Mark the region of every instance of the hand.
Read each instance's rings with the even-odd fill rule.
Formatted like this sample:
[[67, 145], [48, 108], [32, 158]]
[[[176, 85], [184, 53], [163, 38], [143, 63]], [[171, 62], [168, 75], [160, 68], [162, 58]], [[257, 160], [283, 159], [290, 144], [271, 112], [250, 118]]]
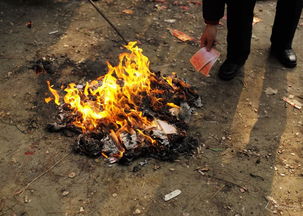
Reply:
[[202, 35], [201, 34], [200, 43], [201, 48], [203, 47], [207, 47], [206, 48], [209, 52], [214, 45], [215, 47], [216, 42], [217, 30], [217, 25], [213, 25], [207, 24]]

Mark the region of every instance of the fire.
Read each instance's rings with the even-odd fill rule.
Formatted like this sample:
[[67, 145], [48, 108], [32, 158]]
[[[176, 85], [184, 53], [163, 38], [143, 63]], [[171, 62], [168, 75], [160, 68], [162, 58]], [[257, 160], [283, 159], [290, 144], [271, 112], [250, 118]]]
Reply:
[[[53, 94], [54, 98], [55, 104], [60, 105], [60, 101], [59, 103], [60, 97], [56, 90], [51, 87], [53, 86], [51, 86], [49, 81], [47, 81], [48, 87], [50, 92]], [[52, 98], [48, 97], [49, 98], [45, 98], [45, 102], [48, 103], [52, 100], [53, 100]]]
[[103, 77], [99, 77], [97, 81], [87, 82], [83, 92], [77, 88], [75, 83], [71, 83], [65, 90], [64, 102], [69, 105], [71, 109], [80, 114], [81, 117], [74, 122], [75, 125], [81, 128], [85, 132], [97, 129], [100, 124], [110, 125], [113, 124], [114, 129], [118, 129], [122, 127], [129, 131], [130, 128], [144, 127], [152, 123], [144, 116], [138, 105], [143, 98], [142, 93], [150, 94], [151, 88], [150, 86], [153, 74], [149, 71], [149, 61], [147, 57], [142, 54], [142, 50], [135, 46], [136, 42], [131, 42], [125, 47], [132, 52], [130, 53], [122, 53], [119, 57], [119, 64], [114, 67], [107, 61], [108, 73]]
[[[160, 80], [149, 68], [150, 63], [147, 57], [142, 54], [143, 50], [137, 47], [135, 42], [131, 42], [124, 47], [131, 52], [126, 52], [119, 55], [119, 62], [117, 66], [113, 66], [107, 61], [108, 70], [107, 74], [87, 83], [82, 87], [74, 83], [70, 83], [64, 90], [66, 93], [62, 100], [72, 111], [75, 118], [73, 124], [77, 127], [81, 128], [83, 133], [104, 131], [114, 136], [117, 147], [123, 156], [124, 149], [119, 140], [122, 132], [126, 132], [130, 134], [136, 133], [143, 137], [144, 141], [152, 145], [156, 144], [155, 140], [143, 132], [146, 128], [150, 127], [154, 124], [154, 120], [145, 116], [143, 112], [142, 105], [147, 99], [151, 106], [160, 111], [163, 107], [179, 107], [171, 101], [164, 100], [161, 96], [167, 89], [172, 91], [177, 88], [173, 82], [173, 77], [163, 77]], [[57, 91], [53, 89], [48, 80], [48, 87], [54, 98], [55, 104], [59, 105], [63, 102]], [[166, 89], [156, 88], [154, 83], [160, 83]], [[53, 98], [46, 98], [45, 101], [50, 102]]]

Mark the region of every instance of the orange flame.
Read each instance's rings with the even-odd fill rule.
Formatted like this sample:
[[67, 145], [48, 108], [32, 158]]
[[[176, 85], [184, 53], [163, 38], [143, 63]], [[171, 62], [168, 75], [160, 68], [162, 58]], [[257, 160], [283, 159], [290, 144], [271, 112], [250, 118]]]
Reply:
[[[147, 57], [142, 54], [142, 50], [136, 46], [136, 42], [130, 42], [125, 46], [131, 53], [123, 53], [119, 55], [119, 62], [117, 66], [113, 66], [107, 61], [108, 70], [107, 74], [92, 81], [87, 83], [83, 89], [79, 89], [75, 83], [70, 83], [64, 90], [66, 93], [63, 99], [64, 103], [68, 105], [75, 115], [74, 125], [82, 129], [84, 133], [92, 131], [97, 131], [101, 129], [100, 127], [104, 126], [112, 136], [118, 139], [120, 133], [137, 131], [140, 136], [153, 146], [157, 142], [142, 131], [152, 125], [152, 120], [143, 115], [140, 105], [147, 95], [151, 100], [151, 104], [156, 105], [164, 100], [153, 95], [163, 94], [164, 90], [151, 88], [152, 81], [156, 81], [155, 74], [150, 71], [149, 66], [150, 63]], [[47, 82], [50, 92], [53, 94], [55, 103], [60, 106], [59, 95], [50, 85], [49, 80]], [[166, 86], [171, 89], [175, 88], [172, 77], [165, 77], [162, 82], [166, 82]], [[120, 145], [117, 139], [116, 144], [120, 152], [120, 156], [122, 157], [124, 150]], [[179, 107], [172, 103], [164, 103], [163, 106], [174, 107]], [[44, 101], [49, 102], [49, 98]]]
[[45, 98], [45, 102], [48, 103], [54, 99], [50, 97], [46, 97], [48, 98]]
[[81, 116], [74, 124], [85, 131], [89, 130], [90, 131], [96, 129], [101, 122], [106, 124], [115, 122], [115, 128], [119, 128], [127, 122], [128, 125], [133, 128], [150, 125], [150, 121], [142, 115], [143, 114], [136, 105], [136, 101], [141, 92], [145, 92], [148, 94], [150, 91], [151, 73], [149, 69], [149, 61], [147, 57], [142, 54], [142, 49], [135, 46], [136, 42], [131, 42], [125, 47], [132, 52], [130, 53], [122, 53], [119, 57], [120, 63], [114, 68], [108, 61], [107, 64], [109, 71], [104, 77], [100, 77], [97, 79], [102, 81], [102, 85], [96, 80], [86, 83], [86, 85], [83, 92], [78, 89], [75, 83], [71, 83], [65, 90], [66, 94], [64, 98], [64, 102], [69, 105], [71, 109], [80, 114]]
[[[53, 94], [54, 98], [55, 104], [60, 105], [59, 98], [60, 100], [60, 97], [56, 90], [52, 88], [54, 86], [51, 86], [49, 81], [47, 81], [48, 87], [50, 92]], [[48, 97], [50, 98], [45, 98], [45, 102], [48, 103], [52, 100], [54, 99], [52, 98]]]

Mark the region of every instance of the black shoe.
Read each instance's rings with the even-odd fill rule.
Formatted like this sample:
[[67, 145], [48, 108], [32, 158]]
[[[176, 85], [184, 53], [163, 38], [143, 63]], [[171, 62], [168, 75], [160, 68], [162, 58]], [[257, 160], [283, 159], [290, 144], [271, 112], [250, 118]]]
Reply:
[[218, 73], [219, 78], [225, 81], [227, 81], [231, 80], [236, 76], [241, 73], [241, 69], [243, 65], [232, 63], [226, 60], [225, 61], [221, 66]]
[[288, 68], [292, 68], [296, 67], [297, 63], [297, 58], [295, 53], [292, 48], [288, 49], [280, 49], [274, 48], [272, 45], [271, 50], [271, 54], [278, 59], [281, 64]]

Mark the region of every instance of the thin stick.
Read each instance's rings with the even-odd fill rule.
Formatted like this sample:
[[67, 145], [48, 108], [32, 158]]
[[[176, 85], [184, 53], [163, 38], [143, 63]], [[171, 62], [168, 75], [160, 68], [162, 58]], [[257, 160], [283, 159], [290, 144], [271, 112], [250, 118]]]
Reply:
[[46, 170], [36, 177], [31, 181], [23, 188], [15, 193], [15, 195], [21, 195], [30, 185], [43, 176], [56, 166], [71, 154], [71, 152], [67, 154], [60, 159], [54, 164]]
[[223, 188], [227, 185], [222, 185], [224, 186], [220, 187], [220, 189], [215, 192], [211, 197], [210, 200], [212, 200]]
[[241, 188], [245, 188], [245, 187], [233, 182], [229, 181], [230, 180], [225, 180], [225, 179], [214, 176], [209, 174], [205, 175], [203, 175], [199, 172], [203, 177], [205, 177], [215, 179], [215, 180], [225, 182], [223, 183], [228, 184]]
[[15, 124], [3, 121], [4, 120], [0, 119], [0, 123], [5, 124], [11, 126], [13, 126], [22, 133], [25, 134], [27, 134], [27, 132], [22, 130], [22, 129], [19, 128], [17, 124]]
[[126, 40], [114, 25], [105, 15], [95, 4], [92, 0], [89, 0], [89, 1], [92, 5], [97, 11], [108, 23], [115, 31], [118, 34], [125, 44], [128, 44], [127, 40]]

